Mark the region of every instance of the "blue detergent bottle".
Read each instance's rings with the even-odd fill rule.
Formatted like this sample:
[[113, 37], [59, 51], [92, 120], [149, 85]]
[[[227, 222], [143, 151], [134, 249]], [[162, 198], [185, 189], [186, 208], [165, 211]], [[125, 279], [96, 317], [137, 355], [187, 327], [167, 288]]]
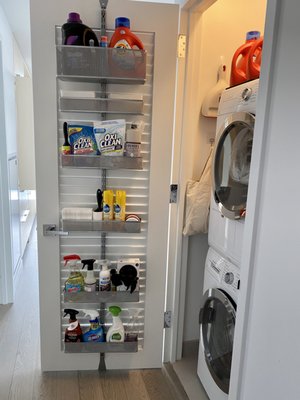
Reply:
[[89, 316], [90, 318], [90, 326], [88, 331], [83, 334], [83, 342], [105, 342], [105, 337], [103, 329], [98, 320], [99, 314], [97, 310], [83, 310], [84, 313], [85, 311], [85, 316]]

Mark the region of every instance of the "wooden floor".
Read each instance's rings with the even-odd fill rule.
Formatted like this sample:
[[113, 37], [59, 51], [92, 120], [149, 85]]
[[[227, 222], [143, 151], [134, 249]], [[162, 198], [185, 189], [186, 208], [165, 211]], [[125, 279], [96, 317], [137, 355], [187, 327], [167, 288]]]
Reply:
[[36, 245], [36, 236], [34, 231], [24, 257], [23, 266], [18, 280], [14, 305], [0, 306], [0, 400], [111, 400], [180, 400], [187, 397], [179, 393], [174, 385], [161, 370], [115, 371], [109, 371], [101, 374], [97, 371], [81, 372], [58, 372], [42, 373], [40, 369], [38, 297], [38, 279]]

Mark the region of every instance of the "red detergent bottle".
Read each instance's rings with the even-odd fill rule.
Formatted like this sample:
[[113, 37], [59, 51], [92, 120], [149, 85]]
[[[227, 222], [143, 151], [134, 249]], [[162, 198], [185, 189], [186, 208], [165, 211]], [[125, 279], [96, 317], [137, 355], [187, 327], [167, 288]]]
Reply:
[[261, 39], [256, 40], [252, 46], [249, 53], [248, 68], [248, 79], [250, 80], [259, 78], [260, 74], [261, 61], [263, 45], [263, 38], [259, 38]]
[[247, 75], [248, 73], [248, 65], [249, 55], [251, 48], [254, 43], [260, 36], [260, 32], [256, 31], [248, 31], [246, 37], [246, 42], [236, 50], [233, 56], [232, 60], [231, 69], [230, 86], [234, 86], [245, 82], [249, 80]]
[[113, 48], [120, 48], [131, 49], [135, 47], [143, 50], [144, 46], [142, 42], [130, 29], [130, 20], [125, 17], [118, 17], [115, 21], [115, 31], [110, 41], [109, 46]]

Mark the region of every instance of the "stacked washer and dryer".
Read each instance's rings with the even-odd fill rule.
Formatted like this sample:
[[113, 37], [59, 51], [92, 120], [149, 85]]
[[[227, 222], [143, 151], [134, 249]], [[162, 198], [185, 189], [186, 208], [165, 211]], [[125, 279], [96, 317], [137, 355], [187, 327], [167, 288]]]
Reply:
[[249, 177], [259, 79], [224, 90], [221, 98], [218, 111], [214, 158], [213, 163], [213, 188], [210, 211], [208, 239], [209, 248], [205, 265], [202, 304], [199, 317], [200, 325], [200, 337], [197, 373], [208, 395], [211, 400], [224, 400], [228, 399], [236, 314], [240, 281], [240, 266]]

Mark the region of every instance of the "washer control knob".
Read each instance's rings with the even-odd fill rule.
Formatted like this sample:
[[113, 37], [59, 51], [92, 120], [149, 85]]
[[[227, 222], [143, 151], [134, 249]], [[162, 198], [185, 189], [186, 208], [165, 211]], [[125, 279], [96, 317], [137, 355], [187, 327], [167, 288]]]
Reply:
[[242, 98], [244, 101], [248, 101], [250, 98], [252, 94], [252, 89], [250, 88], [245, 88], [242, 93]]
[[234, 280], [234, 274], [231, 272], [227, 272], [226, 274], [225, 272], [224, 280], [226, 284], [232, 284]]

